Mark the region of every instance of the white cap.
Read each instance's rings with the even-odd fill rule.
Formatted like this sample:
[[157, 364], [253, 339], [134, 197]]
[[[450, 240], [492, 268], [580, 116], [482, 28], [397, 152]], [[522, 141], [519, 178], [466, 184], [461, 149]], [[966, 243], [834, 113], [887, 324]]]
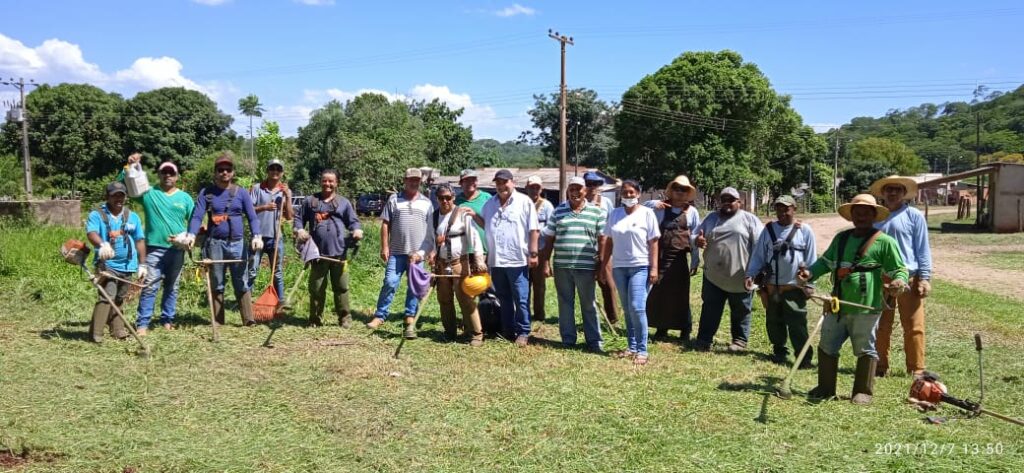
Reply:
[[541, 178], [537, 175], [532, 175], [527, 178], [526, 182], [526, 186], [535, 185], [543, 185], [543, 182]]

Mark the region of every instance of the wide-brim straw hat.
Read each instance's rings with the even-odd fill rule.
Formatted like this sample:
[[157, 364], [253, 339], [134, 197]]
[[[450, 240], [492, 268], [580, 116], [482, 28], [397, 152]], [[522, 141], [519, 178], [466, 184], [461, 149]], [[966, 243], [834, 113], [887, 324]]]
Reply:
[[906, 198], [913, 199], [917, 194], [918, 183], [911, 178], [902, 176], [894, 175], [879, 179], [872, 183], [869, 189], [870, 193], [875, 196], [880, 198], [884, 197], [883, 189], [886, 185], [895, 184], [903, 186], [906, 190]]
[[679, 175], [668, 184], [665, 189], [665, 198], [668, 199], [671, 195], [671, 190], [674, 185], [678, 185], [688, 190], [686, 200], [690, 201], [695, 198], [697, 190], [690, 182], [687, 176], [683, 175]]
[[874, 222], [879, 222], [884, 220], [889, 217], [890, 212], [886, 207], [877, 204], [875, 197], [869, 194], [858, 194], [849, 203], [843, 204], [838, 208], [838, 212], [842, 217], [848, 221], [852, 221], [852, 210], [854, 206], [869, 206], [876, 208], [876, 214]]

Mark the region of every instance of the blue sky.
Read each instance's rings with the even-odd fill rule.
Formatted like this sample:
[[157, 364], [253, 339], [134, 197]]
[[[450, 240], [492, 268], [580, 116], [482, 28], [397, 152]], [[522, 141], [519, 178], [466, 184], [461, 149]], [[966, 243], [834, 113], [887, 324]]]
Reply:
[[[360, 2], [341, 0], [230, 0], [76, 1], [16, 0], [3, 3], [4, 21], [0, 26], [0, 77], [31, 77], [42, 83], [86, 82], [126, 95], [167, 85], [181, 85], [203, 91], [215, 99], [223, 111], [236, 115], [235, 130], [244, 131], [248, 121], [237, 115], [237, 98], [256, 93], [267, 109], [265, 118], [279, 121], [287, 134], [304, 124], [309, 112], [332, 98], [347, 99], [364, 90], [378, 90], [396, 97], [440, 98], [467, 111], [462, 121], [473, 126], [475, 138], [513, 139], [531, 124], [525, 113], [532, 104], [531, 94], [557, 92], [559, 76], [559, 44], [546, 36], [549, 27], [573, 36], [577, 44], [568, 49], [568, 86], [594, 88], [604, 100], [617, 101], [623, 91], [685, 51], [733, 49], [761, 68], [779, 92], [792, 94], [794, 106], [808, 124], [825, 126], [926, 102], [969, 100], [976, 83], [1005, 90], [1024, 83], [1024, 43], [1018, 38], [1024, 7], [1019, 1], [709, 2], [678, 1], [588, 2], [492, 1]], [[0, 90], [0, 103], [14, 96], [11, 88]]]

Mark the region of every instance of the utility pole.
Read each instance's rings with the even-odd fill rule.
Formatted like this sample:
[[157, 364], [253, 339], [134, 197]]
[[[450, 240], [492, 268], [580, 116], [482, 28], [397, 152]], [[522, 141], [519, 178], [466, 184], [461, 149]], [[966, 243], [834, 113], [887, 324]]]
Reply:
[[559, 194], [559, 202], [565, 199], [567, 187], [566, 173], [567, 169], [567, 144], [566, 129], [567, 101], [565, 57], [566, 44], [574, 45], [573, 38], [562, 35], [559, 32], [549, 29], [548, 36], [560, 43], [561, 55], [560, 107], [560, 155], [559, 178], [560, 193]]
[[[977, 193], [976, 226], [981, 228], [982, 222], [982, 203], [984, 180], [984, 175], [979, 175], [977, 178]], [[976, 109], [975, 113], [976, 119], [976, 144], [975, 148], [976, 158], [976, 168], [980, 168], [980, 114]]]
[[25, 179], [25, 188], [27, 201], [32, 199], [32, 183], [29, 151], [28, 128], [28, 114], [26, 105], [25, 90], [26, 86], [39, 86], [31, 78], [27, 84], [23, 78], [19, 78], [16, 83], [12, 77], [7, 81], [0, 82], [5, 85], [10, 85], [19, 89], [20, 97], [20, 113], [11, 115], [7, 118], [13, 118], [21, 122], [23, 165], [23, 171]]
[[840, 144], [840, 128], [837, 128], [836, 131], [835, 146], [834, 163], [833, 186], [833, 203], [834, 211], [837, 211], [838, 207], [837, 198], [838, 167], [838, 160]]

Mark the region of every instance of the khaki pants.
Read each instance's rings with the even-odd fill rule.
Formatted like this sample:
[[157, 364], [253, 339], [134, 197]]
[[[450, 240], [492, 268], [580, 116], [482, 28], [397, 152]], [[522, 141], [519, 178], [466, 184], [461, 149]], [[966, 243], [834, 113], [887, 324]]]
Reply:
[[534, 268], [529, 269], [532, 304], [531, 320], [543, 322], [546, 318], [545, 309], [545, 304], [546, 282], [543, 265], [539, 264]]
[[610, 324], [616, 324], [618, 320], [617, 291], [613, 278], [607, 278], [607, 282], [602, 283], [599, 278], [598, 285], [602, 294], [602, 298], [604, 303], [604, 311]]
[[455, 307], [455, 302], [457, 298], [463, 318], [464, 332], [475, 340], [483, 340], [483, 332], [475, 298], [464, 293], [462, 289], [462, 282], [464, 278], [469, 276], [468, 258], [464, 256], [459, 260], [453, 260], [449, 262], [439, 260], [439, 268], [446, 268], [450, 264], [452, 274], [461, 275], [461, 278], [436, 278], [436, 292], [440, 308], [442, 325], [446, 333], [454, 333], [457, 329], [457, 321]]
[[[919, 277], [912, 277], [909, 291], [896, 297], [896, 303], [902, 325], [906, 366], [908, 373], [925, 370], [925, 322], [924, 301], [918, 294]], [[877, 371], [887, 371], [889, 367], [888, 353], [890, 346], [890, 340], [894, 324], [895, 310], [883, 309], [877, 332], [877, 349], [879, 357]]]

